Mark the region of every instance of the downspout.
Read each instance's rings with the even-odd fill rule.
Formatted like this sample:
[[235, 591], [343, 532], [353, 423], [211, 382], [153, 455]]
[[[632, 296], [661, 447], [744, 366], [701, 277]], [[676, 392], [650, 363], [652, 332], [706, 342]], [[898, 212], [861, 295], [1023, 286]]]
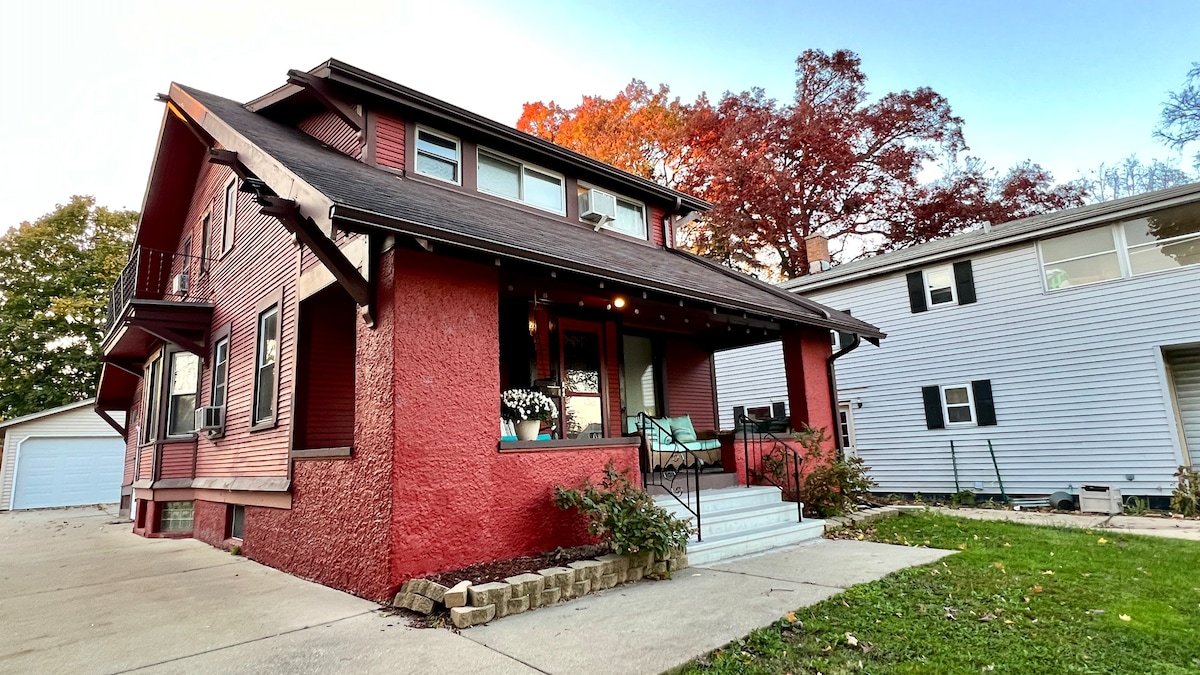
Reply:
[[839, 429], [840, 428], [838, 390], [836, 379], [835, 361], [839, 358], [856, 349], [861, 343], [860, 337], [856, 332], [850, 341], [849, 345], [844, 346], [827, 358], [827, 367], [832, 415], [834, 438], [839, 457], [841, 456], [845, 449], [842, 442]]

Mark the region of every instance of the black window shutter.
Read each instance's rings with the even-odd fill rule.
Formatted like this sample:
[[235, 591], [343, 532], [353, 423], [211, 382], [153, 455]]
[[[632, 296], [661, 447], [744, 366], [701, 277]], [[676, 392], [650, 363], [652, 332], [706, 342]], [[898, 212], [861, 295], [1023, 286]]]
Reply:
[[924, 312], [928, 309], [927, 304], [925, 290], [925, 285], [923, 272], [919, 271], [907, 274], [907, 283], [910, 305], [912, 313]]
[[997, 424], [992, 388], [990, 380], [971, 381], [971, 384], [978, 426], [992, 426]]
[[959, 305], [968, 304], [976, 303], [976, 296], [973, 278], [973, 272], [971, 260], [954, 263], [953, 267], [956, 289], [956, 293]]
[[942, 407], [940, 388], [937, 386], [926, 386], [922, 388], [922, 395], [924, 404], [926, 420], [928, 429], [940, 429], [945, 428]]

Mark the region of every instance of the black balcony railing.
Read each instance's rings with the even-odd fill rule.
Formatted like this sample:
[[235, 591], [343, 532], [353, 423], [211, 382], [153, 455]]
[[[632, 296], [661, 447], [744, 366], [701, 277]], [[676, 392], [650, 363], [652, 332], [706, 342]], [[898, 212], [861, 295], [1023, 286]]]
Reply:
[[206, 302], [209, 298], [207, 260], [201, 257], [138, 247], [133, 252], [129, 261], [114, 285], [109, 298], [106, 320], [105, 335], [111, 334], [133, 300], [163, 300], [173, 302]]

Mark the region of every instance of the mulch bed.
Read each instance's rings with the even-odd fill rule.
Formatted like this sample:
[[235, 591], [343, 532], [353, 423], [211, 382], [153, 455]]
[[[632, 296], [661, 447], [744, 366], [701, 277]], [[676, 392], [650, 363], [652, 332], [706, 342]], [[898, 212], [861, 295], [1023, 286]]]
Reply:
[[481, 563], [424, 577], [440, 584], [450, 587], [464, 580], [469, 581], [474, 585], [485, 583], [502, 581], [506, 578], [524, 573], [535, 573], [539, 570], [557, 566], [564, 566], [571, 562], [593, 558], [610, 552], [609, 546], [601, 545], [586, 545], [565, 549], [561, 548], [535, 556], [527, 556], [491, 562]]

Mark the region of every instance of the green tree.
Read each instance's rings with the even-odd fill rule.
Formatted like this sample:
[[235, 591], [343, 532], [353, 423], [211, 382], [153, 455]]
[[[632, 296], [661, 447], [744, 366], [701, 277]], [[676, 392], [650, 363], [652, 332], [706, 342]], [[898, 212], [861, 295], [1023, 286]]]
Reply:
[[103, 336], [107, 300], [111, 288], [126, 263], [138, 214], [133, 211], [115, 211], [96, 206], [94, 198], [77, 196], [32, 223], [24, 222], [0, 237], [0, 334], [6, 338], [0, 343], [0, 418], [10, 418], [87, 398], [95, 393], [100, 367], [100, 342]]

